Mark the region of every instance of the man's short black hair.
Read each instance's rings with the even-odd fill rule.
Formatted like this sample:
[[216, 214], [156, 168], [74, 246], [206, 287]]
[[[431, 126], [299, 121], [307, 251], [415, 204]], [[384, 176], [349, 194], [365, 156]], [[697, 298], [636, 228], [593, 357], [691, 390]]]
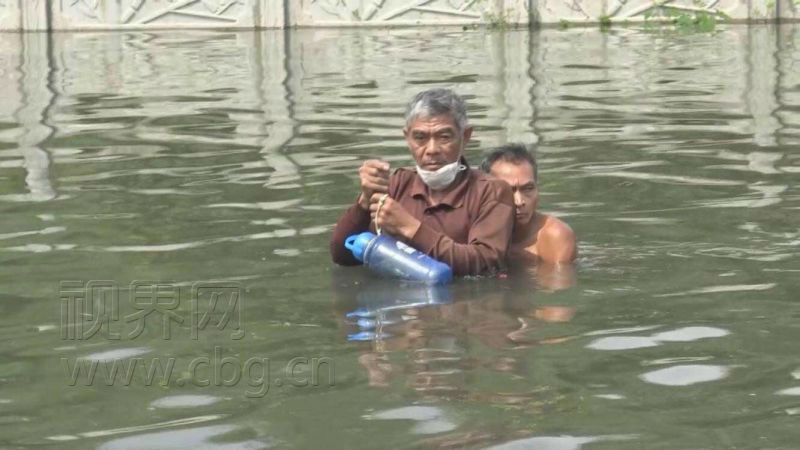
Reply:
[[511, 143], [496, 148], [489, 153], [484, 159], [480, 165], [480, 169], [489, 174], [492, 166], [498, 161], [503, 161], [516, 164], [527, 162], [532, 166], [534, 175], [534, 181], [538, 183], [538, 165], [536, 158], [535, 151], [520, 143]]

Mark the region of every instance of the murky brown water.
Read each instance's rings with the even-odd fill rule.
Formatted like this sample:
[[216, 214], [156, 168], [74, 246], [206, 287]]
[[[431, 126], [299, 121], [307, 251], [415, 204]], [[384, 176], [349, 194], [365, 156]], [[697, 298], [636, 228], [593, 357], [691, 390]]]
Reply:
[[[4, 448], [188, 448], [495, 448], [585, 449], [796, 448], [800, 406], [800, 362], [797, 357], [798, 323], [800, 123], [800, 27], [730, 26], [705, 35], [650, 29], [509, 31], [335, 30], [243, 33], [0, 34], [0, 337], [0, 446]], [[539, 142], [542, 208], [564, 218], [579, 234], [581, 257], [573, 270], [521, 269], [506, 280], [462, 280], [446, 289], [414, 289], [381, 283], [363, 272], [332, 267], [327, 254], [327, 236], [340, 211], [354, 199], [359, 161], [376, 154], [399, 166], [411, 162], [400, 133], [403, 105], [417, 90], [450, 85], [467, 96], [476, 133], [467, 157], [476, 164], [485, 150], [508, 141]], [[76, 298], [89, 292], [118, 310], [79, 310]], [[148, 383], [146, 369], [173, 361], [174, 374], [164, 387], [157, 371]], [[206, 312], [214, 289], [224, 294], [214, 315]]]

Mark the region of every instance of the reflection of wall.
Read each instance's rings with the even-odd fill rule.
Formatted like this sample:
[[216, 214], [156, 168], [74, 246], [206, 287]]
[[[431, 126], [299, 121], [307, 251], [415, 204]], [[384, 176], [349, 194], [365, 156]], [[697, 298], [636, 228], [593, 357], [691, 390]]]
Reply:
[[3, 100], [0, 121], [8, 121], [19, 126], [4, 131], [0, 135], [0, 141], [16, 142], [17, 147], [16, 151], [22, 156], [21, 160], [3, 161], [3, 167], [21, 167], [25, 172], [25, 194], [20, 187], [15, 186], [13, 192], [0, 195], [1, 201], [43, 201], [53, 199], [56, 195], [50, 179], [50, 154], [42, 147], [52, 134], [52, 130], [46, 119], [47, 111], [55, 96], [48, 83], [51, 67], [47, 52], [48, 38], [46, 34], [27, 33], [21, 35], [11, 34], [1, 36], [0, 49], [4, 56], [0, 62], [0, 96]]
[[504, 132], [504, 144], [511, 141], [532, 144], [538, 142], [538, 137], [530, 125], [530, 121], [534, 114], [534, 108], [532, 99], [534, 83], [530, 68], [531, 34], [527, 33], [523, 35], [505, 34], [497, 36], [494, 51], [498, 55], [502, 55], [502, 62], [496, 65], [498, 85], [502, 90], [496, 93], [498, 110], [497, 124]]
[[[616, 29], [607, 34], [588, 28], [575, 28], [556, 33], [540, 33], [532, 35], [535, 112], [539, 115], [532, 124], [539, 137], [548, 141], [574, 141], [581, 146], [595, 141], [604, 142], [610, 132], [624, 141], [654, 144], [658, 133], [671, 133], [678, 126], [676, 121], [698, 115], [699, 105], [708, 104], [726, 113], [725, 117], [713, 126], [713, 132], [735, 137], [744, 133], [752, 136], [752, 143], [762, 147], [776, 146], [781, 131], [794, 117], [783, 106], [790, 99], [797, 81], [797, 53], [793, 33], [776, 26], [767, 25], [754, 27], [732, 26], [720, 31], [726, 37], [706, 39], [699, 35], [689, 37], [672, 35], [666, 40], [657, 33], [644, 33], [630, 29]], [[701, 121], [686, 121], [678, 125], [681, 132], [705, 133], [710, 125]], [[698, 61], [703, 61], [703, 75], [698, 77]]]
[[[259, 156], [232, 175], [242, 182], [261, 183], [270, 190], [296, 187], [309, 182], [300, 178], [350, 172], [363, 157], [381, 155], [405, 164], [409, 161], [400, 131], [403, 104], [417, 91], [434, 86], [453, 86], [467, 96], [480, 150], [508, 141], [575, 141], [587, 146], [613, 132], [628, 142], [652, 142], [653, 133], [668, 132], [676, 125], [662, 115], [692, 113], [691, 102], [712, 101], [726, 106], [728, 114], [713, 130], [734, 136], [746, 133], [762, 150], [741, 157], [766, 168], [767, 147], [797, 142], [800, 132], [796, 111], [798, 103], [797, 30], [778, 27], [731, 27], [723, 31], [725, 39], [709, 38], [704, 48], [697, 36], [665, 40], [656, 35], [623, 29], [601, 34], [589, 29], [571, 29], [561, 32], [473, 33], [458, 46], [434, 39], [419, 39], [419, 29], [376, 33], [368, 30], [302, 30], [290, 33], [276, 30], [260, 33], [69, 34], [51, 40], [44, 34], [2, 34], [0, 42], [0, 98], [4, 98], [0, 119], [17, 126], [0, 130], [0, 142], [17, 143], [19, 158], [0, 161], [0, 166], [24, 169], [25, 179], [6, 200], [47, 200], [56, 196], [52, 165], [75, 163], [80, 158], [48, 147], [48, 141], [79, 135], [100, 139], [107, 157], [162, 152], [164, 142], [184, 143], [173, 122], [190, 110], [227, 115], [219, 119], [236, 125], [236, 133], [192, 135], [191, 143], [214, 145], [242, 144], [261, 149]], [[652, 71], [652, 67], [688, 68], [700, 60], [710, 62], [701, 78], [692, 70]], [[598, 87], [586, 74], [604, 83], [614, 109], [597, 102]], [[706, 123], [685, 122], [680, 130], [704, 132]], [[684, 102], [663, 102], [679, 85]], [[430, 52], [444, 56], [434, 65], [417, 55]], [[337, 148], [322, 152], [317, 144], [322, 141], [337, 142]], [[224, 87], [225, 93], [207, 91], [208, 86]], [[175, 100], [180, 96], [191, 98], [191, 105]]]
[[554, 24], [561, 22], [637, 21], [664, 16], [656, 4], [668, 6], [672, 12], [689, 14], [704, 13], [737, 20], [769, 20], [799, 18], [796, 0], [665, 0], [657, 2], [650, 0], [173, 0], [76, 0], [66, 1], [26, 0], [0, 0], [0, 30], [83, 29], [180, 28], [239, 28], [303, 26], [329, 26], [460, 25], [479, 23], [502, 23], [524, 24], [535, 22]]
[[[56, 149], [52, 161], [55, 165], [80, 163], [84, 151], [112, 159], [170, 154], [174, 149], [165, 146], [200, 145], [199, 149], [235, 145], [261, 149], [258, 159], [244, 162], [239, 174], [228, 174], [243, 183], [261, 183], [270, 190], [303, 186], [302, 171], [314, 176], [340, 171], [350, 172], [361, 155], [394, 153], [405, 164], [409, 158], [401, 134], [403, 106], [418, 91], [432, 86], [453, 86], [470, 98], [472, 124], [484, 129], [475, 134], [482, 149], [512, 140], [537, 141], [530, 127], [532, 80], [529, 75], [529, 32], [474, 34], [459, 47], [450, 49], [448, 43], [419, 40], [417, 31], [399, 30], [384, 34], [367, 31], [304, 30], [292, 33], [276, 30], [259, 33], [140, 33], [130, 34], [74, 33], [53, 40], [45, 34], [3, 34], [3, 67], [15, 68], [0, 73], [7, 81], [1, 84], [7, 121], [20, 126], [0, 131], [2, 141], [16, 142], [24, 158], [4, 162], [27, 170], [27, 194], [22, 194], [22, 185], [15, 196], [34, 194], [38, 200], [55, 197], [50, 180], [51, 159], [42, 143], [75, 139], [92, 143], [67, 153]], [[217, 120], [235, 125], [234, 133], [185, 134], [180, 119], [191, 112], [197, 120]], [[320, 135], [339, 134], [338, 142], [352, 150], [335, 156], [318, 150]], [[432, 65], [415, 57], [422, 51], [450, 52], [448, 61]], [[61, 181], [68, 185], [83, 178], [67, 177]], [[395, 67], [396, 76], [387, 76], [385, 67]], [[492, 48], [483, 58], [472, 57]], [[320, 166], [321, 157], [330, 163]]]
[[[22, 52], [22, 34], [8, 33], [2, 33], [0, 37], [0, 78], [0, 98], [2, 98], [2, 108], [0, 108], [0, 121], [9, 122], [13, 120], [13, 112], [19, 110], [22, 100], [19, 85], [22, 75], [18, 69], [21, 65]], [[0, 129], [0, 141], [11, 141], [12, 139], [9, 133], [13, 132], [13, 129]]]
[[[467, 98], [470, 123], [479, 128], [473, 136], [482, 150], [509, 141], [537, 142], [529, 123], [533, 110], [531, 98], [533, 83], [529, 73], [530, 34], [526, 32], [474, 34], [453, 47], [452, 41], [420, 38], [419, 30], [397, 30], [386, 34], [362, 30], [308, 30], [292, 33], [289, 38], [290, 91], [294, 102], [294, 118], [297, 123], [297, 134], [305, 144], [313, 144], [320, 134], [337, 135], [335, 140], [351, 154], [382, 155], [400, 154], [403, 160], [410, 161], [402, 135], [402, 112], [406, 102], [421, 90], [436, 87], [452, 87]], [[434, 63], [418, 56], [427, 53], [443, 55]], [[298, 157], [311, 158], [316, 154], [293, 151]], [[349, 173], [353, 169], [343, 161]], [[387, 74], [389, 66], [394, 73]]]
[[800, 31], [795, 27], [777, 27], [778, 38], [777, 78], [778, 108], [775, 114], [781, 124], [779, 131], [779, 145], [797, 145], [800, 141], [800, 114], [796, 113], [800, 110], [800, 66]]
[[48, 81], [52, 68], [47, 52], [48, 36], [43, 34], [26, 33], [23, 37], [23, 64], [22, 68], [24, 101], [17, 115], [18, 119], [24, 130], [18, 144], [24, 158], [24, 166], [27, 172], [25, 181], [32, 200], [41, 201], [53, 199], [56, 195], [50, 180], [50, 154], [42, 147], [46, 140], [52, 136], [53, 128], [48, 124], [47, 111], [54, 100], [55, 96]]
[[253, 75], [265, 120], [257, 124], [260, 128], [258, 136], [262, 136], [257, 145], [261, 147], [261, 153], [263, 157], [263, 164], [272, 169], [265, 184], [267, 188], [282, 188], [298, 186], [300, 177], [298, 164], [286, 155], [283, 148], [294, 137], [294, 121], [289, 84], [290, 80], [286, 64], [287, 59], [285, 34], [276, 30], [265, 35], [259, 33], [255, 53], [254, 69]]
[[753, 27], [748, 34], [748, 81], [750, 85], [745, 94], [746, 104], [753, 118], [753, 136], [755, 144], [761, 146], [773, 146], [777, 144], [777, 130], [781, 126], [774, 113], [778, 107], [777, 88], [777, 48], [776, 31], [772, 26], [768, 27]]
[[[115, 34], [75, 33], [53, 41], [52, 52], [56, 65], [55, 87], [62, 96], [55, 111], [59, 138], [90, 135], [106, 144], [102, 151], [111, 158], [132, 155], [154, 154], [165, 151], [163, 143], [217, 146], [245, 145], [261, 149], [262, 158], [245, 163], [238, 173], [226, 173], [234, 180], [243, 183], [279, 184], [296, 175], [296, 165], [281, 153], [281, 147], [292, 138], [292, 121], [286, 82], [286, 57], [283, 31], [275, 30], [262, 33], [219, 33], [195, 32], [190, 35], [171, 33], [147, 34]], [[187, 114], [202, 115], [204, 111], [211, 120], [235, 124], [235, 133], [182, 134], [175, 128]], [[75, 162], [71, 156], [55, 160], [65, 163]]]

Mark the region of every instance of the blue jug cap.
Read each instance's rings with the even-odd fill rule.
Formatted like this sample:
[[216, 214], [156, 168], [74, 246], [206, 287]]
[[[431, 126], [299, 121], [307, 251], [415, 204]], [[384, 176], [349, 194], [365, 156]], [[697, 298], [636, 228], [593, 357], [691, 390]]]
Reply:
[[362, 263], [364, 262], [364, 254], [368, 245], [377, 236], [370, 232], [362, 232], [362, 233], [351, 235], [345, 241], [345, 247], [352, 252], [355, 258]]

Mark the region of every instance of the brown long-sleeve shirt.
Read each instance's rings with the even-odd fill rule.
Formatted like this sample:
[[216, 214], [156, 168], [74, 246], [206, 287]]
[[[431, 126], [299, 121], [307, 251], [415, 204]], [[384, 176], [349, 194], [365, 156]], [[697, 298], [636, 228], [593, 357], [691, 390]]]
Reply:
[[[390, 176], [388, 192], [390, 197], [401, 204], [411, 215], [421, 221], [418, 231], [407, 244], [451, 266], [455, 275], [476, 275], [499, 270], [505, 267], [505, 259], [512, 233], [514, 211], [512, 191], [508, 185], [487, 175], [469, 168], [459, 173], [453, 184], [438, 203], [432, 200], [429, 189], [413, 169], [400, 168]], [[375, 232], [369, 211], [362, 208], [356, 203], [345, 211], [335, 226], [330, 244], [330, 250], [334, 262], [343, 265], [356, 265], [361, 263], [343, 246], [347, 236], [369, 230]]]

